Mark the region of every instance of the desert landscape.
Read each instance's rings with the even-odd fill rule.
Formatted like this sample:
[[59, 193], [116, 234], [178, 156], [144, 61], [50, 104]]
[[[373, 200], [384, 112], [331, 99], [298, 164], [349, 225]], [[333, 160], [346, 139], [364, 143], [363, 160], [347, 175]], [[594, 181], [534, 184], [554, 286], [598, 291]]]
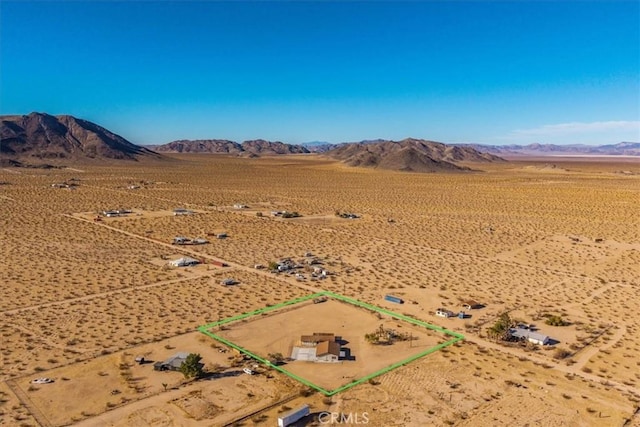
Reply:
[[[51, 169], [8, 167], [0, 169], [0, 207], [2, 270], [0, 380], [0, 425], [165, 426], [274, 425], [279, 414], [306, 402], [316, 415], [322, 411], [368, 414], [369, 426], [478, 425], [640, 425], [640, 322], [637, 318], [640, 256], [640, 162], [627, 158], [598, 160], [577, 158], [460, 163], [472, 170], [462, 173], [414, 173], [372, 168], [353, 168], [331, 157], [305, 154], [260, 157], [167, 153], [168, 160], [131, 163], [88, 162]], [[466, 339], [328, 398], [281, 373], [243, 357], [197, 330], [201, 325], [327, 290], [463, 334]], [[291, 311], [286, 319], [273, 315], [221, 332], [261, 353], [288, 353], [292, 335], [315, 332], [324, 325], [354, 344], [354, 355], [375, 358], [372, 366], [356, 366], [351, 373], [347, 361], [331, 374], [332, 366], [301, 362], [295, 369], [331, 388], [410, 355], [409, 342], [376, 348], [362, 338], [380, 323], [412, 329], [384, 316], [379, 319], [332, 301]], [[550, 346], [493, 340], [490, 330], [503, 313], [551, 338]], [[201, 354], [207, 377], [186, 381], [180, 372], [157, 372], [151, 363], [136, 363], [135, 359], [159, 362], [181, 352]], [[271, 270], [286, 258], [302, 264], [295, 275]], [[175, 268], [167, 263], [184, 256], [198, 261], [197, 265]], [[207, 239], [207, 244], [176, 245], [176, 236]], [[439, 309], [465, 312], [464, 318], [436, 316]], [[422, 344], [435, 345], [442, 338], [425, 334]], [[273, 212], [296, 212], [301, 216], [289, 219]], [[385, 294], [403, 299], [404, 305], [385, 300]], [[131, 211], [114, 217], [103, 214], [111, 210]], [[50, 378], [52, 383], [33, 384], [35, 378]], [[470, 300], [478, 303], [477, 308], [463, 308]], [[249, 366], [257, 375], [242, 373]]]

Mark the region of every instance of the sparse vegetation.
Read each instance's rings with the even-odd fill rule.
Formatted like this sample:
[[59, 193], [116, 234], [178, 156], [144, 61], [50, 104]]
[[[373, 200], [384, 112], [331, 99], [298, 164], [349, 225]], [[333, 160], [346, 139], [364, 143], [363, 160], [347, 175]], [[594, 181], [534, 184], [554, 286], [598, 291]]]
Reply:
[[196, 378], [200, 378], [204, 374], [203, 367], [201, 362], [202, 358], [199, 354], [191, 353], [187, 357], [180, 367], [180, 370], [183, 374], [186, 379]]
[[514, 322], [511, 319], [508, 312], [503, 312], [498, 319], [487, 331], [488, 336], [492, 339], [497, 341], [501, 340], [505, 340], [508, 336], [508, 332], [510, 328], [514, 326]]
[[566, 326], [570, 324], [568, 321], [564, 320], [561, 316], [557, 315], [549, 315], [545, 321], [545, 324], [553, 326]]
[[[383, 379], [389, 403], [380, 404], [381, 413], [399, 398], [398, 389], [411, 391], [444, 379], [461, 384], [451, 396], [453, 408], [463, 399], [500, 401], [496, 390], [483, 387], [511, 378], [529, 389], [532, 397], [522, 396], [521, 408], [540, 398], [551, 414], [564, 412], [563, 392], [584, 403], [581, 395], [589, 396], [590, 410], [574, 416], [577, 424], [591, 423], [610, 404], [605, 422], [619, 425], [631, 402], [616, 391], [618, 385], [638, 386], [639, 322], [632, 316], [624, 319], [620, 314], [635, 307], [639, 252], [633, 248], [639, 237], [633, 227], [620, 227], [635, 218], [635, 179], [615, 176], [610, 166], [580, 163], [577, 173], [531, 169], [512, 161], [506, 166], [485, 165], [491, 173], [470, 175], [365, 173], [308, 167], [314, 160], [293, 158], [285, 171], [270, 165], [271, 159], [192, 159], [193, 168], [176, 165], [158, 170], [141, 166], [140, 172], [120, 167], [88, 167], [82, 178], [87, 183], [74, 192], [50, 192], [47, 181], [66, 181], [71, 173], [65, 169], [14, 174], [2, 194], [14, 200], [0, 217], [4, 255], [20, 254], [21, 264], [8, 264], [3, 272], [2, 310], [16, 310], [0, 326], [1, 378], [24, 378], [21, 388], [28, 391], [27, 380], [66, 365], [56, 387], [40, 386], [27, 394], [59, 426], [90, 415], [165, 389], [159, 382], [138, 394], [135, 386], [149, 386], [150, 365], [141, 376], [133, 365], [134, 353], [110, 370], [101, 365], [88, 375], [94, 381], [122, 381], [120, 396], [112, 397], [107, 388], [94, 407], [79, 406], [75, 413], [60, 415], [53, 406], [65, 396], [52, 396], [49, 390], [80, 385], [83, 380], [74, 369], [96, 359], [114, 360], [121, 350], [156, 343], [154, 357], [158, 360], [184, 349], [174, 337], [194, 330], [205, 321], [228, 317], [310, 293], [290, 285], [289, 276], [239, 270], [233, 277], [250, 285], [250, 296], [240, 288], [220, 290], [216, 284], [229, 273], [209, 263], [209, 257], [225, 259], [243, 267], [311, 251], [331, 259], [332, 280], [303, 283], [310, 286], [342, 292], [378, 306], [389, 288], [420, 304], [406, 304], [401, 312], [423, 320], [440, 322], [426, 313], [443, 301], [450, 305], [467, 297], [487, 302], [487, 309], [470, 311], [472, 321], [442, 320], [442, 325], [471, 335], [488, 334], [499, 312], [513, 309], [513, 317], [532, 319], [536, 311], [547, 311], [567, 322], [560, 344], [576, 355], [575, 380], [556, 373], [555, 349], [531, 354], [518, 347], [521, 357], [506, 358], [492, 347], [472, 346], [469, 342], [428, 357], [429, 366], [415, 363]], [[234, 237], [195, 249], [210, 270], [197, 267], [177, 271], [162, 268], [175, 254], [152, 240], [168, 242], [178, 233], [195, 236], [225, 229]], [[292, 223], [222, 210], [240, 198], [264, 210], [297, 209], [306, 215]], [[102, 221], [113, 230], [92, 222], [97, 209], [109, 205], [145, 207], [141, 216]], [[12, 394], [3, 394], [0, 407], [8, 423], [36, 424]], [[202, 209], [207, 203], [219, 207], [191, 217], [176, 218], [162, 215], [175, 207], [175, 200]], [[161, 184], [135, 192], [116, 190], [138, 173]], [[507, 418], [523, 425], [530, 421], [523, 410], [502, 407], [504, 414], [487, 424], [499, 424]], [[360, 221], [337, 220], [331, 213], [333, 204], [367, 215]], [[438, 420], [460, 420], [462, 416], [430, 403], [428, 408]], [[545, 384], [550, 374], [555, 385], [548, 398], [537, 387]], [[282, 374], [266, 381], [264, 376], [242, 380], [280, 384]], [[172, 390], [177, 374], [167, 373], [161, 380]], [[243, 389], [235, 395], [244, 400], [249, 392], [261, 397], [254, 389]], [[576, 245], [562, 234], [566, 231], [581, 237]], [[601, 376], [603, 383], [583, 381], [581, 377]], [[25, 244], [24, 236], [37, 236], [37, 244]], [[531, 384], [511, 375], [522, 370]], [[421, 398], [409, 396], [406, 405], [414, 405]], [[530, 361], [548, 361], [549, 370]], [[606, 241], [593, 245], [594, 237], [606, 236]], [[351, 338], [359, 340], [376, 325]], [[540, 332], [554, 335], [553, 329], [542, 326]], [[227, 352], [218, 361], [228, 368]], [[78, 213], [92, 211], [85, 222]], [[391, 226], [386, 221], [391, 215], [398, 221]], [[372, 394], [383, 390], [365, 385]], [[549, 318], [541, 316], [537, 324], [544, 325]], [[485, 224], [492, 224], [494, 231], [488, 234]], [[220, 387], [226, 379], [210, 381]], [[585, 212], [599, 220], [585, 220]], [[563, 185], [545, 185], [550, 180]]]

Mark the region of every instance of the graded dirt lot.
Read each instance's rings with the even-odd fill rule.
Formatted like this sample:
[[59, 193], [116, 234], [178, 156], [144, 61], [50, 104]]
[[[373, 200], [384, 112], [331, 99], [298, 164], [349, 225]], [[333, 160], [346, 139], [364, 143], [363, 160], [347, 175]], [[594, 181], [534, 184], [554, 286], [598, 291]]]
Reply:
[[[170, 426], [223, 425], [245, 417], [244, 425], [271, 425], [286, 408], [309, 402], [313, 411], [368, 412], [371, 426], [478, 425], [640, 425], [640, 329], [638, 292], [640, 288], [640, 162], [633, 159], [552, 159], [469, 165], [483, 172], [463, 174], [418, 174], [351, 168], [312, 155], [252, 159], [209, 155], [176, 155], [177, 161], [166, 165], [78, 166], [71, 169], [0, 169], [0, 238], [2, 297], [0, 301], [0, 425]], [[465, 340], [330, 398], [305, 393], [304, 387], [283, 375], [260, 366], [260, 376], [239, 375], [246, 363], [195, 330], [198, 326], [323, 290], [332, 291], [463, 333]], [[312, 315], [312, 322], [268, 326], [259, 338], [283, 353], [288, 334], [324, 332], [323, 324], [358, 345], [362, 356], [368, 353], [362, 335], [378, 325], [351, 312], [343, 315], [357, 319], [353, 337], [339, 330], [338, 320], [323, 312]], [[137, 365], [132, 359], [141, 354], [158, 361], [180, 351], [201, 353], [206, 367], [218, 376], [185, 384], [179, 372], [154, 372], [151, 364]], [[490, 341], [487, 330], [504, 311], [522, 323], [532, 324], [555, 341], [550, 347]], [[301, 268], [304, 279], [253, 267], [289, 257], [298, 262], [310, 251], [329, 273], [325, 279], [311, 280], [312, 266]], [[485, 308], [468, 310], [466, 319], [435, 317], [436, 308], [460, 311], [465, 300], [476, 300]], [[174, 236], [207, 237], [209, 244], [183, 246], [171, 245]], [[168, 267], [167, 261], [185, 256], [203, 261], [198, 267]], [[93, 221], [98, 212], [113, 209], [133, 210], [128, 216]], [[272, 217], [271, 211], [299, 211], [301, 219]], [[545, 324], [552, 314], [569, 323], [565, 327]], [[385, 293], [405, 299], [401, 306], [384, 301]], [[50, 186], [74, 178], [75, 190]], [[358, 219], [336, 218], [336, 211], [357, 213]], [[55, 379], [52, 384], [31, 384], [39, 376]], [[174, 216], [175, 208], [191, 209], [194, 215]], [[239, 281], [235, 286], [220, 285], [227, 277]], [[317, 311], [332, 305], [318, 304]]]
[[[451, 336], [433, 331], [371, 312], [344, 302], [330, 300], [320, 304], [315, 304], [310, 301], [302, 303], [278, 312], [269, 313], [265, 316], [258, 315], [241, 321], [225, 325], [223, 330], [213, 332], [225, 339], [244, 348], [265, 359], [272, 353], [279, 353], [286, 357], [291, 356], [293, 347], [298, 344], [301, 336], [319, 332], [335, 334], [343, 343], [342, 347], [348, 348], [352, 359], [339, 361], [334, 363], [319, 363], [304, 361], [292, 361], [282, 367], [288, 371], [329, 391], [401, 361], [451, 339]], [[409, 334], [412, 341], [399, 341], [389, 345], [371, 345], [365, 341], [365, 334], [375, 332], [381, 326], [386, 330]], [[267, 335], [261, 331], [271, 331]]]

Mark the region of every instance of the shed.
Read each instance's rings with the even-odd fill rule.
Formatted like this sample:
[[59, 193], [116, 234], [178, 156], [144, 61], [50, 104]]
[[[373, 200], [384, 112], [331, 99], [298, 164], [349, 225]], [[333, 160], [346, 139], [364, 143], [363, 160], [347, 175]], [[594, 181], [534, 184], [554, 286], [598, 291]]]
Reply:
[[540, 345], [546, 345], [548, 344], [550, 340], [549, 336], [542, 334], [534, 332], [529, 332], [528, 339], [529, 342]]
[[436, 311], [436, 316], [441, 317], [449, 318], [450, 317], [454, 317], [455, 315], [456, 314], [451, 311], [443, 308], [438, 308]]
[[306, 404], [298, 408], [292, 410], [283, 414], [278, 417], [278, 427], [286, 427], [295, 422], [303, 418], [310, 413], [309, 405]]
[[173, 210], [173, 214], [176, 216], [186, 215], [190, 215], [194, 213], [193, 211], [182, 208], [177, 208]]
[[177, 267], [183, 267], [196, 265], [200, 263], [200, 261], [196, 259], [188, 257], [183, 257], [169, 262], [170, 265]]

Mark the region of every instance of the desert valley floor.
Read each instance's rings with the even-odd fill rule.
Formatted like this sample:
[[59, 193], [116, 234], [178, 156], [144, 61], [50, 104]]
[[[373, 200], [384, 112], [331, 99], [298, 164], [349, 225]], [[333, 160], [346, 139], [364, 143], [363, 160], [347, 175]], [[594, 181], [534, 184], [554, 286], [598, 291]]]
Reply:
[[[63, 169], [0, 168], [0, 285], [0, 426], [170, 426], [273, 425], [285, 410], [309, 403], [312, 412], [367, 413], [369, 426], [526, 426], [640, 426], [640, 162], [636, 160], [551, 159], [468, 165], [479, 172], [420, 174], [353, 168], [316, 156], [297, 155], [255, 159], [212, 155], [172, 155], [172, 160], [153, 163], [85, 164]], [[463, 334], [465, 339], [328, 398], [275, 370], [247, 361], [197, 329], [201, 325], [326, 290]], [[295, 372], [335, 386], [393, 363], [413, 351], [405, 341], [373, 350], [360, 341], [380, 323], [408, 333], [413, 327], [382, 315], [376, 320], [363, 310], [330, 302], [288, 311], [285, 322], [276, 314], [221, 331], [264, 357], [269, 352], [290, 353], [285, 328], [296, 334], [333, 331], [353, 343], [355, 357], [372, 353], [376, 363], [340, 361], [337, 374], [318, 374], [332, 366], [289, 361]], [[489, 339], [487, 331], [503, 312], [553, 338], [553, 345], [502, 343]], [[160, 362], [178, 352], [199, 353], [211, 377], [186, 383], [180, 372], [155, 372], [152, 364], [135, 364], [136, 357]], [[255, 268], [286, 258], [302, 262], [310, 252], [328, 274], [313, 281], [307, 265], [302, 277]], [[484, 307], [467, 311], [465, 319], [436, 317], [439, 307], [458, 312], [471, 299]], [[442, 341], [441, 336], [415, 331], [417, 351]], [[207, 238], [209, 244], [181, 246], [171, 244], [176, 236]], [[169, 267], [167, 261], [186, 256], [203, 261], [195, 267]], [[100, 212], [119, 209], [132, 211], [120, 217], [97, 217]], [[299, 212], [302, 217], [287, 219], [272, 215], [274, 211]], [[567, 326], [548, 326], [549, 315], [563, 318]], [[383, 299], [388, 293], [405, 301], [400, 305]], [[246, 376], [241, 370], [249, 364], [260, 374]], [[52, 384], [32, 384], [39, 377], [52, 378]], [[176, 208], [188, 209], [192, 215], [173, 215]], [[359, 218], [340, 218], [336, 213], [355, 213]], [[220, 283], [229, 277], [238, 283], [228, 287]]]

